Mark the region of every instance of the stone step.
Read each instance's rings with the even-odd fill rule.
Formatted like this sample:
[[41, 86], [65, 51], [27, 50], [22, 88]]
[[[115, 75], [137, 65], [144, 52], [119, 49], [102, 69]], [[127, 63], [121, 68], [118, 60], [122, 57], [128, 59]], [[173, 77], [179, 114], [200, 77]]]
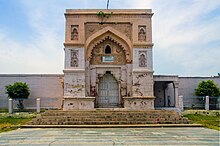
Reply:
[[[75, 111], [71, 112], [67, 111], [68, 112], [62, 111], [57, 111], [59, 112], [54, 111], [52, 112], [45, 112], [45, 113], [41, 115], [44, 116], [59, 116], [63, 115], [68, 116], [75, 116], [82, 115], [82, 114], [87, 116], [87, 115], [91, 116], [92, 115], [161, 115], [161, 112], [145, 112], [147, 111], [140, 112], [142, 111], [134, 112], [135, 111], [131, 112], [126, 111], [124, 112], [120, 112], [122, 111], [116, 112], [117, 111], [111, 112], [113, 111], [107, 112], [101, 112], [99, 111], [95, 112], [91, 111], [93, 112], [84, 111], [78, 112], [80, 111], [74, 112]], [[174, 115], [178, 113], [175, 112], [172, 112], [168, 111], [170, 112], [163, 112], [163, 115], [172, 115], [170, 114]]]
[[125, 111], [119, 110], [118, 111], [112, 110], [103, 110], [81, 111], [60, 111], [54, 110], [52, 111], [47, 111], [36, 118], [29, 122], [29, 125], [103, 125], [101, 124], [106, 125], [113, 124], [111, 125], [124, 124], [122, 125], [131, 124], [186, 124], [190, 122], [174, 111], [159, 110], [143, 111], [129, 111], [123, 110]]
[[78, 117], [83, 118], [89, 118], [87, 117], [92, 118], [119, 118], [117, 117], [122, 118], [181, 118], [181, 116], [177, 115], [100, 115], [96, 114], [98, 115], [77, 115], [73, 116], [69, 115], [51, 116], [52, 115], [48, 116], [40, 116], [40, 118], [60, 118], [58, 117], [62, 118], [73, 119]]
[[[36, 125], [94, 125], [99, 124], [97, 125], [104, 124], [102, 125], [115, 124], [122, 124], [120, 125], [129, 124], [188, 124], [188, 122], [183, 120], [179, 121], [68, 121], [70, 122], [57, 121], [43, 120], [37, 123], [39, 124]], [[32, 125], [34, 125], [34, 123], [29, 123]]]
[[181, 120], [183, 118], [179, 117], [165, 118], [161, 117], [157, 118], [148, 118], [138, 117], [140, 118], [134, 117], [130, 118], [124, 117], [111, 117], [107, 118], [95, 117], [94, 118], [88, 117], [77, 117], [73, 118], [57, 117], [42, 117], [37, 119], [40, 119], [38, 120], [44, 119], [53, 120], [57, 121], [55, 120], [68, 121], [92, 121], [90, 120], [97, 121], [102, 121], [104, 118], [104, 120], [115, 121], [124, 121], [122, 120], [131, 121], [141, 121], [146, 120], [144, 121], [149, 121], [153, 120], [158, 121], [173, 120], [173, 121], [177, 120]]

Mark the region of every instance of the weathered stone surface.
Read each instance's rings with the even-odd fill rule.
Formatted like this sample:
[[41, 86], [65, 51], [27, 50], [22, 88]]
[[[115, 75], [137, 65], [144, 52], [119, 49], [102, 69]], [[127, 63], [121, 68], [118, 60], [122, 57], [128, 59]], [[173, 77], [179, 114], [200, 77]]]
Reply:
[[[65, 47], [65, 58], [64, 81], [64, 106], [71, 104], [73, 109], [81, 102], [75, 101], [75, 97], [81, 100], [88, 96], [96, 97], [96, 102], [94, 106], [105, 105], [107, 106], [113, 104], [107, 102], [112, 102], [117, 103], [118, 107], [123, 107], [128, 105], [127, 102], [124, 102], [123, 97], [131, 96], [135, 101], [131, 103], [139, 103], [131, 105], [132, 109], [153, 109], [153, 98], [146, 100], [134, 99], [137, 97], [153, 96], [153, 77], [152, 54], [152, 35], [151, 20], [152, 14], [151, 10], [71, 10], [67, 10], [65, 14], [66, 18], [66, 36], [64, 45]], [[107, 73], [109, 76], [105, 82], [101, 82], [103, 78]], [[104, 13], [105, 15], [101, 16], [97, 14]], [[85, 71], [80, 73], [77, 69]], [[113, 78], [116, 80], [109, 81], [108, 80]], [[98, 104], [102, 101], [107, 103]], [[134, 49], [134, 46], [138, 46], [139, 47]], [[65, 109], [71, 109], [70, 106]], [[84, 46], [84, 48], [78, 47], [80, 46]], [[109, 87], [114, 85], [116, 87]], [[112, 92], [111, 89], [115, 89]]]
[[71, 97], [64, 97], [64, 105], [63, 110], [77, 110], [75, 109], [83, 110], [94, 109], [94, 105], [95, 97], [84, 97], [86, 98], [78, 97], [73, 98]]
[[69, 72], [66, 72], [64, 78], [64, 96], [73, 97], [85, 97], [85, 74], [83, 70], [69, 70]]
[[131, 110], [150, 110], [154, 109], [154, 97], [149, 97], [151, 96], [147, 97], [139, 96], [140, 97], [135, 96], [137, 97], [133, 96], [135, 97], [125, 97], [123, 98], [124, 102], [124, 108]]
[[189, 123], [188, 119], [183, 117], [176, 112], [175, 111], [163, 110], [137, 110], [125, 109], [115, 110], [107, 109], [103, 110], [99, 109], [100, 110], [84, 110], [62, 111], [47, 111], [40, 116], [34, 119], [28, 124], [33, 125], [124, 125], [145, 124], [187, 124]]

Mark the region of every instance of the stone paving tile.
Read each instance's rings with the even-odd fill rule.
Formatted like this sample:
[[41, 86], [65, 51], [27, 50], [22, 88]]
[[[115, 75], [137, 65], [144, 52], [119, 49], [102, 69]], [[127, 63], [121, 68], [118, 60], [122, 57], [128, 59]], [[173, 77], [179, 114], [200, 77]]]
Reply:
[[62, 146], [75, 145], [79, 146], [86, 145], [92, 146], [103, 145], [105, 146], [112, 145], [122, 146], [127, 145], [135, 146], [142, 145], [179, 145], [214, 145], [219, 146], [219, 136], [220, 132], [214, 130], [203, 128], [96, 128], [59, 128], [60, 129], [52, 128], [34, 128], [32, 129], [20, 129], [13, 131], [2, 133], [0, 133], [0, 145], [4, 145], [35, 146]]

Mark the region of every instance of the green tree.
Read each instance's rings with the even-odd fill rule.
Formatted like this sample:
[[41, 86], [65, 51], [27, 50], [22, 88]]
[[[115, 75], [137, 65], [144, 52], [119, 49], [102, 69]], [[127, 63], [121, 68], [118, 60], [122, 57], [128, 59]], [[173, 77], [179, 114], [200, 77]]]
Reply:
[[23, 100], [23, 99], [27, 99], [30, 94], [30, 90], [27, 84], [22, 82], [15, 82], [15, 83], [11, 85], [7, 85], [5, 86], [6, 92], [7, 95], [8, 93], [8, 97], [19, 101], [19, 104], [18, 102], [17, 106], [19, 109], [24, 109]]
[[198, 84], [198, 88], [195, 89], [195, 95], [198, 96], [207, 96], [218, 97], [220, 94], [220, 89], [219, 89], [217, 84], [213, 83], [215, 82], [211, 80], [206, 80], [208, 81], [203, 81]]

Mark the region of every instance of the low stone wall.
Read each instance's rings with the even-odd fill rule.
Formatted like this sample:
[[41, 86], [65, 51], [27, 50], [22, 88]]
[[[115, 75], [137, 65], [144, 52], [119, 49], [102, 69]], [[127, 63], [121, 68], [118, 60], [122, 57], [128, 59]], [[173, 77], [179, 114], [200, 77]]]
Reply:
[[[32, 109], [36, 108], [36, 98], [41, 98], [41, 108], [51, 108], [60, 109], [62, 105], [63, 93], [63, 75], [61, 74], [1, 74], [0, 77], [0, 108], [8, 108], [8, 101], [7, 94], [5, 94], [5, 85], [13, 84], [15, 82], [25, 82], [29, 85], [30, 89], [30, 95], [28, 99], [24, 100], [24, 104], [25, 108]], [[14, 101], [14, 107], [16, 107], [17, 101]]]

